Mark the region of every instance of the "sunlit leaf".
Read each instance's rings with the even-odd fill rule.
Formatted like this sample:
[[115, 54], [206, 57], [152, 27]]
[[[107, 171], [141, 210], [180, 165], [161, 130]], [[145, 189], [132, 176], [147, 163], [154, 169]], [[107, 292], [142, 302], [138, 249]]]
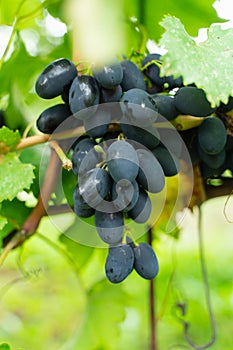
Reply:
[[0, 154], [3, 154], [8, 152], [14, 150], [17, 145], [20, 141], [21, 137], [18, 131], [14, 131], [4, 126], [1, 128], [0, 129]]
[[208, 36], [207, 40], [198, 44], [193, 39], [186, 31], [183, 25], [179, 19], [174, 17], [166, 16], [161, 23], [166, 30], [161, 39], [160, 44], [166, 48], [167, 52], [163, 57], [163, 63], [162, 74], [178, 76], [182, 75], [185, 84], [190, 84], [195, 83], [197, 87], [203, 88], [212, 106], [219, 105], [220, 101], [227, 103], [229, 95], [233, 95], [233, 76], [232, 67], [233, 45], [233, 29], [222, 30], [220, 25], [211, 25], [208, 31]]
[[34, 177], [33, 168], [32, 164], [25, 164], [21, 163], [15, 153], [12, 152], [5, 155], [0, 155], [0, 202], [7, 199], [11, 200], [21, 191], [30, 187]]

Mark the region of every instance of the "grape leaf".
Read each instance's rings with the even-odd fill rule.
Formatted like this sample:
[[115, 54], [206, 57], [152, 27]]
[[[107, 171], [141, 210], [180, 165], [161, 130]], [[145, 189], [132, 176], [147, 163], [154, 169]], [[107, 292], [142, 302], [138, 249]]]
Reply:
[[183, 75], [184, 85], [195, 83], [197, 87], [202, 88], [206, 93], [207, 98], [210, 102], [212, 107], [219, 105], [220, 101], [227, 103], [229, 96], [233, 94], [233, 75], [232, 68], [233, 46], [233, 28], [225, 30], [221, 29], [220, 25], [212, 24], [208, 30], [208, 37], [206, 41], [197, 44], [192, 37], [188, 34], [180, 20], [176, 17], [166, 16], [160, 24], [166, 29], [160, 41], [160, 45], [167, 50], [163, 57], [163, 66], [161, 69], [161, 75], [173, 75], [177, 77]]
[[16, 153], [12, 152], [5, 155], [0, 155], [0, 202], [7, 199], [11, 200], [21, 191], [29, 188], [33, 180], [34, 176], [33, 169], [34, 167], [30, 164], [24, 164], [20, 162]]
[[21, 138], [19, 131], [14, 131], [4, 126], [1, 128], [0, 129], [0, 154], [8, 153], [10, 151], [14, 150], [19, 142], [20, 142]]

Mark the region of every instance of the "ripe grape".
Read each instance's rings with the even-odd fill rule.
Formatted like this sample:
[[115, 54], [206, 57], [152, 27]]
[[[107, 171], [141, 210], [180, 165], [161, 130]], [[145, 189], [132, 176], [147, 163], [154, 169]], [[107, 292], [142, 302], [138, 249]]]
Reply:
[[109, 176], [107, 171], [101, 168], [94, 168], [85, 173], [79, 174], [79, 178], [78, 180], [80, 193], [89, 206], [96, 208], [107, 195], [109, 192], [111, 188], [112, 182], [110, 176]]
[[100, 211], [96, 210], [95, 213], [95, 221], [96, 229], [98, 233], [101, 240], [110, 245], [116, 244], [122, 241], [124, 228], [124, 219], [123, 214], [121, 211], [113, 213], [107, 213]]
[[113, 283], [119, 283], [121, 282], [132, 272], [134, 263], [134, 254], [132, 248], [128, 245], [121, 245], [114, 247], [110, 247], [108, 255], [106, 260], [105, 269], [106, 275], [109, 281]]
[[198, 142], [200, 146], [203, 150], [204, 151], [209, 154], [216, 154], [220, 152], [225, 146], [227, 138], [226, 134], [226, 130], [224, 124], [219, 118], [215, 117], [207, 117], [203, 122], [198, 128]]
[[77, 216], [85, 218], [92, 216], [95, 212], [95, 210], [88, 205], [84, 200], [80, 193], [80, 191], [78, 185], [77, 185], [75, 189], [73, 197], [74, 199], [74, 212], [75, 212]]
[[150, 280], [156, 277], [159, 271], [159, 266], [157, 257], [153, 249], [149, 244], [142, 242], [139, 245], [134, 248], [134, 268], [140, 276], [141, 276], [146, 279]]
[[128, 140], [132, 140], [137, 142], [139, 145], [143, 145], [148, 148], [151, 149], [157, 147], [160, 142], [160, 137], [158, 132], [156, 128], [152, 126], [150, 127], [140, 127], [133, 125], [128, 124], [123, 121], [121, 124], [121, 129], [126, 136], [127, 136]]
[[212, 108], [209, 102], [206, 97], [204, 90], [193, 86], [185, 86], [187, 87], [183, 87], [179, 88], [174, 97], [174, 100], [175, 106], [180, 113], [199, 117], [204, 117], [209, 115], [215, 111], [217, 107], [213, 108]]
[[[87, 108], [98, 104], [100, 99], [100, 93], [97, 81], [94, 77], [87, 75], [81, 75], [83, 76], [78, 76], [74, 79], [70, 88], [69, 95], [69, 103], [72, 113], [77, 113], [82, 110]], [[85, 119], [87, 117], [87, 113], [83, 113]]]
[[143, 188], [147, 190], [152, 193], [157, 193], [161, 191], [164, 187], [165, 183], [165, 179], [163, 170], [159, 162], [149, 150], [143, 149], [137, 149], [137, 153], [139, 161], [139, 170], [137, 178], [138, 183], [143, 186]]
[[120, 84], [113, 89], [106, 89], [102, 87], [100, 89], [100, 103], [104, 103], [119, 102], [121, 98], [122, 94], [122, 88]]
[[174, 99], [172, 96], [158, 94], [154, 96], [153, 99], [156, 105], [158, 113], [162, 115], [165, 118], [170, 121], [177, 117], [179, 113], [175, 106]]
[[[145, 91], [137, 88], [133, 88], [124, 93], [122, 100], [123, 105], [122, 106], [122, 110], [124, 115], [128, 121], [134, 125], [146, 127], [146, 126], [150, 126], [153, 122], [155, 122], [158, 116], [156, 106], [151, 96]], [[140, 107], [136, 106], [139, 105]]]
[[42, 112], [37, 120], [37, 127], [40, 132], [47, 134], [52, 134], [59, 125], [66, 119], [71, 116], [71, 112], [69, 108], [66, 104], [58, 104], [48, 108]]
[[57, 96], [62, 95], [71, 84], [77, 75], [77, 71], [75, 66], [70, 60], [63, 58], [56, 60], [48, 65], [42, 72], [39, 76], [36, 82], [35, 89], [37, 94], [42, 98], [47, 99], [51, 99]]
[[138, 88], [144, 90], [146, 90], [146, 85], [144, 80], [143, 75], [140, 70], [132, 61], [128, 60], [121, 61], [121, 65], [123, 70], [123, 78], [121, 82], [122, 89], [123, 91], [127, 91], [134, 88]]
[[117, 182], [124, 179], [130, 182], [134, 181], [138, 173], [139, 168], [138, 165], [138, 159], [137, 154], [135, 150], [131, 144], [126, 141], [119, 140], [112, 143], [109, 147], [107, 151], [107, 155], [106, 159], [109, 172], [115, 182]]
[[106, 89], [113, 89], [118, 85], [121, 83], [123, 76], [123, 70], [121, 65], [119, 62], [115, 62], [115, 63], [108, 65], [105, 66], [100, 68], [93, 65], [92, 67], [92, 71], [93, 75], [101, 86]]
[[128, 216], [138, 223], [144, 223], [148, 220], [151, 213], [152, 206], [151, 201], [147, 193], [144, 189], [140, 187], [139, 190], [139, 196], [137, 201], [134, 207], [128, 212]]
[[165, 176], [173, 176], [177, 174], [180, 170], [180, 163], [179, 159], [166, 148], [162, 146], [158, 146], [153, 150], [152, 151], [153, 154], [159, 162], [163, 170]]
[[127, 185], [125, 183], [121, 184], [122, 182], [123, 181], [119, 181], [118, 183], [113, 182], [112, 191], [112, 199], [114, 202], [115, 207], [119, 210], [126, 212], [132, 209], [136, 203], [138, 199], [139, 193], [139, 188], [137, 183], [135, 180], [131, 185], [130, 181]]

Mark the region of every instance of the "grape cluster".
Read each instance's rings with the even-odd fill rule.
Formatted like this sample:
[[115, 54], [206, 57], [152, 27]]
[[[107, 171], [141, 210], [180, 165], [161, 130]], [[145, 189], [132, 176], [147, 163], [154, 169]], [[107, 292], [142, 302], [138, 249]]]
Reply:
[[[201, 160], [207, 166], [215, 164], [214, 170], [221, 167], [227, 142], [226, 130], [222, 120], [214, 115], [217, 109], [210, 106], [203, 90], [193, 86], [184, 86], [181, 77], [160, 77], [160, 54], [148, 54], [142, 61], [141, 69], [131, 60], [116, 61], [102, 67], [92, 65], [90, 74], [79, 74], [75, 66], [70, 60], [62, 58], [51, 63], [45, 68], [36, 81], [36, 92], [41, 98], [50, 99], [61, 95], [63, 102], [49, 108], [42, 112], [37, 121], [37, 127], [41, 132], [50, 134], [73, 114], [86, 131], [76, 140], [72, 148], [72, 157], [73, 171], [77, 178], [77, 184], [74, 193], [74, 211], [81, 218], [94, 217], [97, 232], [101, 240], [110, 246], [105, 266], [106, 276], [113, 283], [120, 283], [135, 269], [143, 278], [152, 279], [158, 274], [158, 260], [152, 247], [146, 243], [135, 243], [125, 233], [126, 220], [131, 219], [140, 224], [147, 223], [152, 211], [150, 193], [160, 193], [165, 185], [165, 177], [176, 175], [180, 170], [180, 160], [184, 154], [184, 144], [186, 144], [191, 153], [191, 161]], [[184, 142], [177, 136], [177, 132], [173, 129], [157, 127], [161, 121], [172, 121], [180, 114], [205, 117], [203, 123], [198, 127], [181, 134]], [[225, 113], [228, 106], [222, 105], [217, 110]], [[192, 148], [195, 148], [196, 155], [192, 156]]]

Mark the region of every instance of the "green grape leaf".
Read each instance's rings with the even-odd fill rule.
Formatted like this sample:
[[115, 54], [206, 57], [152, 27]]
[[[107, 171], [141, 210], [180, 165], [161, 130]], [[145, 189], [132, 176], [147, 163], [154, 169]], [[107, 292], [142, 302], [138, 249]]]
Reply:
[[5, 343], [1, 343], [0, 346], [0, 350], [11, 350], [11, 348], [10, 344], [3, 342]]
[[14, 131], [4, 126], [1, 128], [0, 129], [0, 154], [4, 154], [9, 152], [15, 149], [18, 143], [20, 142], [21, 138], [19, 131]]
[[197, 87], [202, 88], [206, 93], [207, 98], [210, 102], [212, 107], [219, 105], [220, 101], [227, 103], [229, 96], [233, 94], [233, 76], [232, 67], [233, 45], [233, 28], [225, 30], [221, 29], [220, 25], [212, 24], [208, 30], [208, 36], [206, 41], [197, 44], [192, 37], [188, 34], [180, 20], [176, 17], [166, 16], [160, 24], [166, 29], [160, 41], [160, 45], [167, 50], [163, 57], [163, 65], [161, 69], [161, 75], [173, 75], [176, 77], [183, 75], [183, 80], [185, 85], [195, 83]]
[[29, 188], [34, 178], [34, 174], [33, 171], [34, 167], [30, 164], [24, 164], [20, 162], [16, 153], [12, 152], [5, 155], [0, 155], [0, 202], [6, 199], [11, 200], [21, 191]]

